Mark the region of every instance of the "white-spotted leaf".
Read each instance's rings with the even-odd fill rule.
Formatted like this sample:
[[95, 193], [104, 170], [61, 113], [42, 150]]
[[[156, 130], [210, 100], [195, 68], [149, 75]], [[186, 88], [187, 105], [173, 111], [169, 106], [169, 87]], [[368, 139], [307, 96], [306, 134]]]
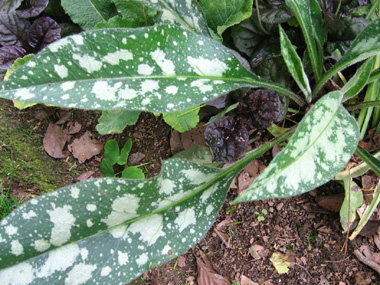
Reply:
[[161, 264], [183, 253], [201, 239], [211, 226], [224, 200], [231, 181], [233, 177], [232, 173], [223, 176], [222, 180], [214, 180], [225, 170], [205, 167], [179, 159], [164, 162], [162, 173], [157, 177], [147, 180], [133, 180], [110, 178], [88, 180], [50, 193], [28, 202], [16, 210], [1, 222], [0, 238], [0, 279], [2, 284], [50, 284], [54, 283], [77, 284], [116, 284], [125, 283], [136, 278], [151, 267]]
[[277, 155], [263, 172], [246, 191], [237, 198], [234, 203], [251, 200], [291, 196], [301, 194], [325, 183], [332, 179], [346, 164], [355, 150], [359, 140], [359, 129], [356, 121], [344, 108], [341, 103], [342, 93], [337, 91], [326, 94], [316, 103], [300, 123], [296, 131], [287, 145], [282, 152]]
[[161, 25], [134, 29], [120, 28], [90, 31], [64, 38], [48, 46], [31, 60], [13, 73], [0, 87], [0, 97], [40, 103], [45, 103], [71, 108], [108, 110], [113, 109], [140, 110], [164, 113], [187, 108], [216, 98], [235, 89], [246, 86], [270, 88], [287, 95], [302, 105], [303, 100], [283, 86], [259, 78], [245, 69], [229, 50], [211, 38], [186, 31], [176, 26]]

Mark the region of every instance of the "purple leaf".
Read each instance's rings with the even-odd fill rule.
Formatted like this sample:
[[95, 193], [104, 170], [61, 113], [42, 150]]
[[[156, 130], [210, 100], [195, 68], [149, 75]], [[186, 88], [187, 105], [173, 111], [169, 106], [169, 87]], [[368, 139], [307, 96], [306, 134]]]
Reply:
[[264, 129], [272, 125], [279, 115], [281, 110], [281, 102], [277, 92], [267, 89], [258, 89], [251, 94], [246, 96], [241, 100], [237, 109], [237, 113], [241, 116], [243, 121], [250, 127], [260, 129]]
[[61, 38], [61, 29], [59, 25], [54, 20], [49, 17], [42, 17], [35, 20], [29, 30], [27, 36], [28, 42], [30, 46], [38, 50], [42, 49], [49, 44]]
[[20, 19], [15, 13], [16, 12], [7, 13], [3, 11], [0, 11], [0, 45], [6, 46], [11, 45], [15, 45], [24, 46], [26, 42], [26, 32], [30, 26], [30, 22], [24, 19]]
[[23, 10], [20, 10], [16, 11], [18, 16], [22, 18], [29, 18], [38, 16], [46, 7], [49, 1], [47, 0], [28, 0], [24, 2], [27, 8]]
[[16, 10], [20, 5], [22, 1], [23, 0], [1, 0], [0, 3], [0, 11], [11, 12]]
[[22, 47], [18, 46], [5, 46], [0, 48], [0, 69], [8, 69], [13, 63], [17, 58], [25, 56], [27, 52]]
[[249, 139], [249, 135], [248, 131], [246, 127], [236, 122], [234, 118], [230, 116], [223, 116], [223, 117], [207, 126], [205, 132], [205, 139], [206, 143], [210, 146], [213, 152], [215, 161], [222, 161], [226, 163], [237, 161], [242, 154], [247, 150]]

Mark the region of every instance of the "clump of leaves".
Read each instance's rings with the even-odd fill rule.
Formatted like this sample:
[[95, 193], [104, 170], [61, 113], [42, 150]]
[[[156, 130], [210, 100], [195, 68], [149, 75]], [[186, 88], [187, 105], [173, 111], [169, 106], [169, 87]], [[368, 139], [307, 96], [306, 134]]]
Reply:
[[61, 28], [57, 22], [48, 16], [45, 15], [37, 18], [47, 6], [49, 0], [26, 0], [22, 10], [16, 10], [22, 2], [20, 1], [3, 1], [0, 8], [0, 69], [8, 69], [16, 59], [31, 53], [37, 53], [49, 44], [60, 39], [61, 37]]
[[128, 159], [132, 146], [132, 140], [133, 139], [129, 138], [120, 151], [119, 146], [116, 140], [110, 140], [105, 144], [104, 149], [104, 157], [100, 165], [100, 169], [102, 174], [106, 177], [116, 177], [116, 174], [114, 172], [114, 165], [126, 166], [121, 173], [121, 177], [125, 178], [136, 179], [144, 179], [145, 175], [141, 169], [137, 167], [133, 166], [128, 166], [127, 163]]

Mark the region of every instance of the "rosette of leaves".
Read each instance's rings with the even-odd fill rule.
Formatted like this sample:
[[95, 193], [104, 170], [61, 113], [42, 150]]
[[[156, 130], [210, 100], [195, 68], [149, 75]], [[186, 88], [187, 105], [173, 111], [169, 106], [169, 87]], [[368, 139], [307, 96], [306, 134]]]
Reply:
[[8, 69], [16, 59], [31, 53], [37, 53], [49, 44], [61, 38], [61, 29], [57, 22], [48, 16], [44, 16], [31, 20], [31, 18], [40, 15], [42, 11], [46, 8], [48, 1], [46, 0], [27, 0], [23, 5], [20, 10], [16, 10], [22, 1], [5, 1], [1, 4], [0, 17], [0, 69]]
[[241, 120], [245, 122], [247, 126], [251, 128], [264, 129], [272, 125], [279, 115], [281, 108], [281, 102], [277, 92], [267, 89], [259, 89], [254, 92], [243, 98], [240, 102], [237, 108], [237, 113], [241, 116]]
[[238, 160], [242, 154], [244, 154], [247, 149], [249, 140], [249, 134], [247, 128], [234, 118], [227, 115], [222, 117], [216, 121], [210, 124], [206, 127], [205, 134], [205, 141], [210, 147], [213, 153], [214, 157], [214, 161], [222, 161], [226, 163], [230, 163]]

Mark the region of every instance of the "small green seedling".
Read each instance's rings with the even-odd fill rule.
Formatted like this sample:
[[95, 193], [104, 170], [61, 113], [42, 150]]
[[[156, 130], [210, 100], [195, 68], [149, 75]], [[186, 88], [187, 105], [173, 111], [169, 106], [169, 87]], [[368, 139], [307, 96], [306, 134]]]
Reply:
[[257, 218], [258, 222], [260, 222], [264, 221], [265, 218], [263, 217], [268, 213], [266, 209], [264, 209], [261, 211], [261, 215], [258, 211], [255, 211], [255, 214], [259, 216]]
[[124, 178], [137, 179], [144, 179], [145, 177], [144, 173], [140, 168], [133, 166], [127, 166], [127, 162], [132, 146], [132, 140], [133, 139], [129, 138], [120, 152], [119, 146], [116, 140], [110, 140], [105, 144], [104, 151], [104, 157], [100, 165], [100, 170], [102, 174], [106, 177], [116, 177], [113, 166], [117, 164], [122, 166], [125, 165], [125, 168], [120, 175]]

